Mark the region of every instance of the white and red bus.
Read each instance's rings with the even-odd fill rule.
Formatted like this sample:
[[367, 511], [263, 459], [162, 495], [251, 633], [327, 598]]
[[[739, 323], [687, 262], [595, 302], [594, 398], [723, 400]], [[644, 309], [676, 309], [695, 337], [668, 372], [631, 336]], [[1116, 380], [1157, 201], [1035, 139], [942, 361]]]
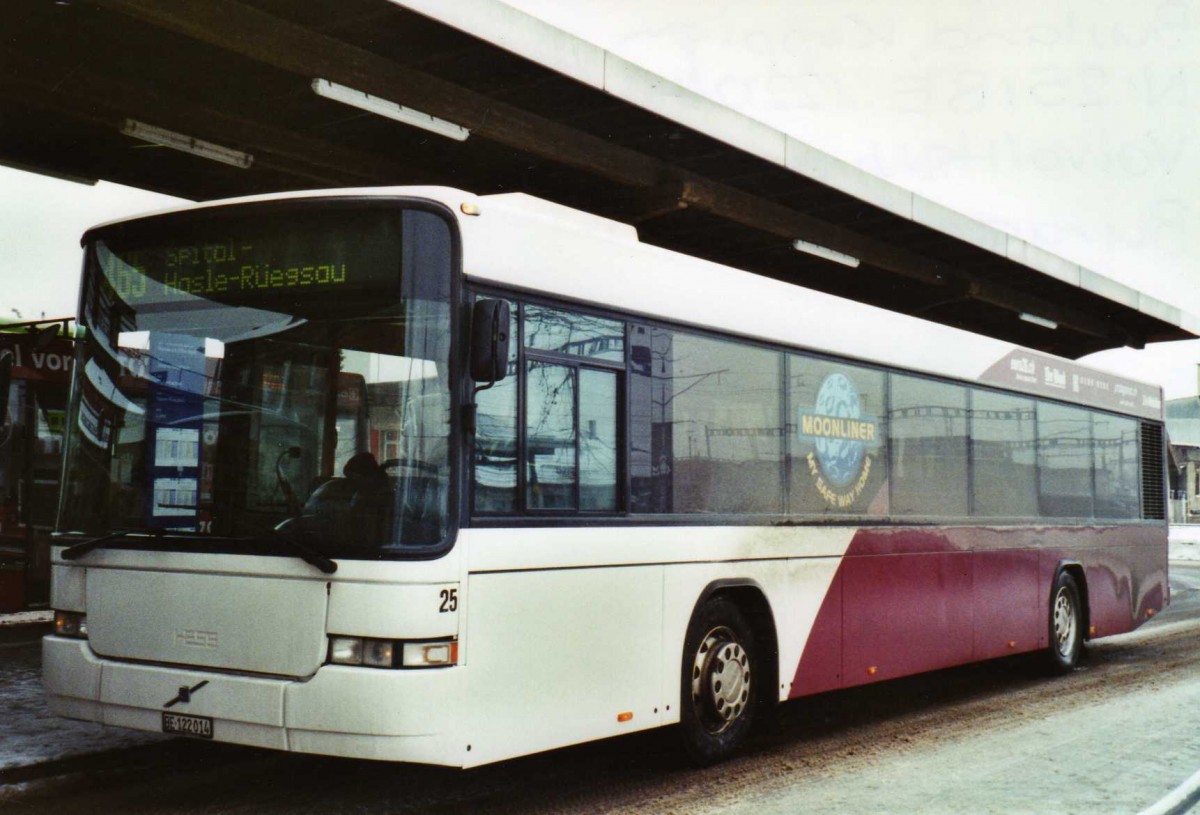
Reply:
[[69, 718], [300, 752], [466, 766], [675, 723], [687, 749], [701, 763], [727, 757], [772, 702], [1021, 652], [1044, 651], [1053, 668], [1071, 670], [1085, 640], [1132, 630], [1168, 603], [1161, 391], [1063, 360], [643, 245], [632, 228], [522, 195], [478, 196], [446, 188], [393, 188], [281, 195], [201, 205], [89, 230], [52, 578], [57, 632], [44, 641], [44, 675], [52, 710]]

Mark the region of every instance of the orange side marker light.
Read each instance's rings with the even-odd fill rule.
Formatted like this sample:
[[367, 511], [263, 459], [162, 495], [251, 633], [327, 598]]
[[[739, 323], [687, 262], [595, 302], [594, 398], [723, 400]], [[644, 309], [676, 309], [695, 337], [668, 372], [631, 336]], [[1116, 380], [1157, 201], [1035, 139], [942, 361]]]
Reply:
[[617, 717], [617, 721], [620, 723], [631, 721], [633, 717], [633, 713], [628, 711], [619, 713], [618, 713]]
[[872, 676], [876, 675], [877, 671], [878, 670], [876, 666], [869, 666], [867, 670], [868, 675]]
[[1007, 644], [1008, 648], [1012, 649], [1016, 647], [1017, 645], [1017, 641], [1008, 641]]

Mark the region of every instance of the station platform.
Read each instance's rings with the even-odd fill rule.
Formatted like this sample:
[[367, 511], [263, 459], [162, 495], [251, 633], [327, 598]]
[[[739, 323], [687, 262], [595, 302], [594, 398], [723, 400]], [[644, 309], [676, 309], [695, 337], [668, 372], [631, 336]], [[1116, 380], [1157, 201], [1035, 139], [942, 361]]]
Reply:
[[38, 638], [53, 631], [53, 611], [47, 609], [33, 610], [0, 614], [0, 643], [29, 640]]

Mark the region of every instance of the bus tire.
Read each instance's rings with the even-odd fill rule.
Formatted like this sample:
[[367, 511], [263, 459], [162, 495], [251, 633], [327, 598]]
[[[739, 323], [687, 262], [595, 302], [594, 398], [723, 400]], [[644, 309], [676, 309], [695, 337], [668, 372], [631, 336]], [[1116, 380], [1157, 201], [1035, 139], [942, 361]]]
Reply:
[[1049, 643], [1047, 664], [1051, 674], [1065, 674], [1076, 668], [1081, 658], [1083, 642], [1083, 620], [1081, 595], [1077, 581], [1070, 572], [1063, 570], [1058, 573], [1051, 595], [1048, 625]]
[[758, 689], [755, 679], [759, 669], [753, 631], [738, 606], [728, 599], [717, 597], [704, 602], [695, 612], [687, 630], [683, 658], [680, 728], [685, 752], [696, 765], [706, 766], [726, 760], [744, 744], [753, 723]]

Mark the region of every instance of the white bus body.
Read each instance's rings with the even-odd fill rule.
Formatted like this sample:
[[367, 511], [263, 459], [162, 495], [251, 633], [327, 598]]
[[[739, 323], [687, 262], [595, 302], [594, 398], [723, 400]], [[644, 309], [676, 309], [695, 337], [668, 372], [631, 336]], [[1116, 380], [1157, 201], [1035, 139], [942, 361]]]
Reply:
[[[962, 517], [908, 524], [893, 517], [773, 518], [636, 515], [626, 491], [609, 517], [515, 514], [499, 519], [471, 515], [469, 451], [464, 450], [455, 476], [459, 485], [452, 544], [425, 559], [340, 558], [333, 575], [276, 552], [203, 551], [201, 547], [159, 547], [153, 534], [135, 534], [68, 560], [63, 551], [101, 530], [59, 525], [63, 545], [54, 549], [52, 603], [67, 627], [44, 641], [44, 682], [53, 712], [78, 719], [290, 751], [467, 767], [681, 721], [688, 627], [704, 604], [719, 596], [738, 606], [754, 632], [753, 674], [739, 675], [767, 702], [1052, 645], [1051, 596], [1064, 569], [1077, 576], [1088, 605], [1087, 636], [1103, 636], [1132, 628], [1166, 604], [1165, 523], [1138, 513], [1138, 518], [1004, 521]], [[446, 188], [392, 188], [272, 196], [187, 208], [183, 212], [302, 199], [395, 198], [433, 202], [460, 231], [464, 296], [502, 296], [594, 310], [630, 325], [645, 321], [786, 349], [973, 384], [992, 380], [1007, 393], [1101, 408], [1126, 422], [1157, 423], [1159, 389], [1089, 371], [1125, 402], [1098, 404], [1087, 387], [1058, 387], [1057, 370], [1077, 378], [1083, 369], [1071, 362], [1013, 349], [1007, 344], [643, 245], [632, 228], [522, 195], [477, 196]], [[339, 635], [413, 646], [454, 643], [451, 665], [389, 669], [330, 663], [330, 642]], [[877, 565], [904, 554], [906, 589]], [[70, 628], [84, 619], [86, 635]]]

